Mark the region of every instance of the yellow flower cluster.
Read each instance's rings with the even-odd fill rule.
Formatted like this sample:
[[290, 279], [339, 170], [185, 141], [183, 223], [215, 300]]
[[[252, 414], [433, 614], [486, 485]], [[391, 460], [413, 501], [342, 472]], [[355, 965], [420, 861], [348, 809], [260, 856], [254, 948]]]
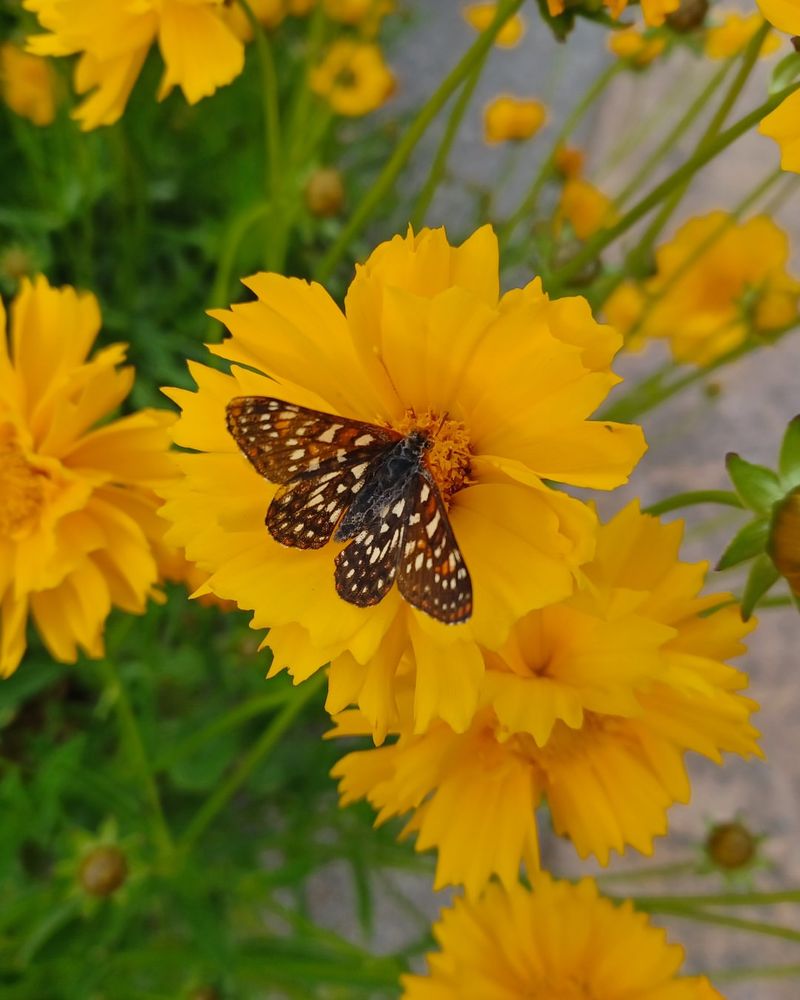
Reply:
[[628, 282], [620, 286], [606, 304], [606, 315], [616, 328], [627, 334], [627, 347], [641, 346], [648, 337], [668, 339], [675, 361], [706, 366], [754, 336], [764, 339], [797, 320], [800, 283], [786, 272], [789, 250], [788, 238], [770, 218], [758, 215], [742, 223], [720, 210], [691, 220], [682, 226], [670, 241], [655, 251], [656, 273], [640, 285]]
[[168, 428], [174, 417], [165, 411], [144, 410], [97, 425], [115, 411], [132, 387], [133, 370], [122, 365], [125, 345], [111, 345], [88, 357], [101, 323], [96, 298], [69, 288], [55, 289], [41, 277], [32, 282], [25, 280], [11, 310], [10, 329], [0, 303], [0, 676], [14, 672], [26, 648], [26, 624], [31, 617], [45, 645], [56, 660], [74, 662], [80, 649], [90, 656], [102, 656], [104, 623], [112, 607], [141, 614], [158, 578], [158, 563], [165, 550], [156, 494], [176, 473], [169, 449]]
[[[175, 525], [169, 536], [209, 575], [208, 590], [254, 612], [253, 627], [268, 627], [274, 673], [287, 667], [298, 683], [329, 662], [328, 710], [335, 715], [335, 736], [370, 736], [379, 746], [347, 754], [334, 769], [344, 803], [366, 797], [380, 820], [405, 814], [418, 849], [438, 851], [436, 885], [459, 884], [475, 899], [494, 875], [513, 891], [522, 864], [532, 873], [539, 867], [536, 809], [546, 797], [557, 832], [569, 837], [582, 857], [591, 854], [603, 861], [630, 846], [649, 854], [655, 836], [665, 834], [667, 809], [690, 794], [682, 756], [690, 749], [719, 762], [722, 752], [758, 754], [744, 676], [728, 664], [749, 629], [732, 606], [705, 616], [730, 595], [699, 596], [707, 567], [679, 561], [680, 524], [664, 526], [632, 505], [601, 527], [592, 508], [554, 485], [612, 489], [622, 483], [645, 448], [639, 428], [588, 419], [618, 380], [609, 367], [621, 341], [617, 332], [596, 323], [582, 298], [550, 301], [537, 281], [503, 295], [498, 289], [498, 241], [486, 226], [459, 247], [450, 246], [442, 229], [411, 232], [379, 246], [357, 270], [341, 311], [321, 286], [267, 273], [246, 280], [255, 300], [218, 313], [232, 336], [212, 351], [232, 365], [230, 373], [192, 364], [197, 391], [170, 390], [183, 412], [175, 430], [184, 478], [170, 493], [165, 514]], [[427, 463], [473, 582], [474, 612], [465, 624], [448, 626], [408, 604], [395, 586], [362, 607], [341, 599], [334, 584], [334, 561], [345, 547], [337, 540], [310, 549], [280, 544], [264, 526], [265, 512], [286, 493], [255, 470], [256, 427], [242, 454], [224, 424], [231, 399], [261, 396], [285, 401], [277, 428], [300, 406], [341, 419], [321, 440], [353, 418], [368, 441], [371, 427], [429, 436]]]

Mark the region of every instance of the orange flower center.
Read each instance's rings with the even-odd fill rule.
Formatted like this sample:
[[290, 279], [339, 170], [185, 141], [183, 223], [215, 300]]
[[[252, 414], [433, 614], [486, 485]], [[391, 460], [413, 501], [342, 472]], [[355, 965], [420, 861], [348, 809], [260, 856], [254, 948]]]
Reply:
[[13, 537], [29, 529], [37, 522], [45, 498], [44, 483], [44, 474], [27, 461], [15, 441], [0, 439], [0, 537]]
[[410, 409], [395, 428], [400, 433], [406, 435], [415, 430], [423, 432], [428, 438], [431, 444], [425, 458], [429, 470], [448, 508], [454, 494], [464, 487], [469, 479], [471, 468], [471, 453], [469, 435], [463, 423], [440, 416], [430, 411], [417, 415]]

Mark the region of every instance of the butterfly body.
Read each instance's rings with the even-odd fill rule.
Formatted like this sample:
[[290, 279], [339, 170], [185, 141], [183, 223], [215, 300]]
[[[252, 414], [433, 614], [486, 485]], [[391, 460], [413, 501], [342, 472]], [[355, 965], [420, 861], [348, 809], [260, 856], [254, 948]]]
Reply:
[[433, 443], [429, 434], [419, 429], [403, 435], [392, 429], [301, 407], [270, 397], [239, 397], [227, 404], [227, 426], [240, 448], [259, 473], [280, 485], [267, 511], [265, 523], [272, 537], [283, 545], [299, 548], [320, 548], [333, 539], [350, 542], [334, 559], [335, 590], [344, 601], [364, 607], [380, 603], [396, 580], [401, 594], [411, 605], [450, 625], [466, 621], [472, 614], [472, 583], [448, 519], [446, 507], [424, 458]]

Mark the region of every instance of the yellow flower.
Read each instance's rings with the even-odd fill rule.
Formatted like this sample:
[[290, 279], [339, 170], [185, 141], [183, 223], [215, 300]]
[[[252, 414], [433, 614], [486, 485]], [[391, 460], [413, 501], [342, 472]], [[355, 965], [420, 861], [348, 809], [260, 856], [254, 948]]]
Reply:
[[380, 49], [377, 45], [348, 39], [342, 39], [333, 43], [322, 62], [312, 69], [310, 76], [310, 86], [314, 92], [326, 99], [336, 113], [348, 116], [358, 116], [366, 114], [382, 106], [394, 91], [395, 83], [394, 76], [385, 64]]
[[760, 9], [765, 19], [781, 31], [791, 35], [800, 35], [800, 4], [795, 0], [757, 0]]
[[608, 46], [610, 51], [619, 58], [637, 68], [644, 68], [654, 61], [666, 48], [667, 40], [663, 34], [646, 34], [632, 27], [623, 30], [611, 32], [608, 38]]
[[[664, 24], [667, 15], [677, 10], [680, 5], [680, 0], [641, 0], [641, 6], [642, 14], [647, 25], [651, 27], [658, 27]], [[628, 0], [604, 0], [604, 3], [613, 18], [619, 18], [628, 5]], [[566, 7], [565, 0], [547, 0], [549, 11], [552, 16], [557, 16], [563, 13]]]
[[[623, 284], [606, 304], [606, 315], [617, 328], [640, 338], [653, 337], [668, 338], [675, 360], [704, 366], [743, 343], [751, 333], [765, 337], [797, 318], [800, 284], [785, 271], [790, 250], [786, 235], [767, 216], [758, 216], [741, 223], [721, 210], [686, 222], [669, 242], [656, 250], [656, 274], [639, 287]], [[641, 306], [637, 317], [636, 298]]]
[[556, 226], [558, 230], [565, 221], [569, 223], [576, 237], [581, 240], [586, 240], [601, 228], [613, 224], [617, 217], [612, 200], [588, 181], [576, 176], [568, 179], [564, 185], [556, 217]]
[[[706, 32], [704, 50], [707, 57], [711, 59], [728, 59], [742, 52], [764, 23], [762, 16], [757, 12], [747, 15], [732, 11], [725, 13], [722, 23], [708, 27]], [[759, 55], [763, 58], [776, 51], [782, 42], [775, 32], [770, 32], [761, 48]]]
[[[457, 733], [444, 722], [436, 722], [423, 734], [412, 733], [408, 691], [400, 691], [403, 715], [395, 744], [347, 754], [334, 768], [344, 805], [363, 796], [378, 810], [377, 822], [411, 813], [403, 834], [417, 833], [416, 850], [438, 849], [435, 888], [461, 883], [476, 897], [494, 873], [506, 886], [515, 884], [521, 861], [530, 873], [539, 867], [535, 811], [545, 798], [557, 833], [568, 836], [582, 858], [592, 853], [605, 865], [612, 850], [622, 853], [628, 845], [649, 855], [654, 836], [667, 832], [666, 811], [673, 802], [688, 802], [689, 786], [682, 757], [690, 749], [720, 763], [720, 750], [748, 756], [759, 752], [748, 719], [756, 705], [737, 693], [747, 685], [745, 676], [724, 662], [744, 651], [740, 640], [750, 629], [732, 605], [705, 617], [705, 611], [727, 600], [729, 595], [699, 596], [707, 566], [679, 562], [681, 523], [664, 525], [630, 505], [599, 531], [596, 559], [584, 569], [588, 585], [561, 605], [528, 614], [514, 628], [503, 649], [484, 652], [486, 670], [481, 685], [479, 710], [467, 732]], [[358, 711], [338, 714], [336, 736], [371, 732], [369, 724]]]
[[[260, 23], [268, 30], [273, 30], [281, 24], [289, 13], [286, 0], [249, 0], [251, 10]], [[225, 19], [238, 38], [245, 42], [250, 42], [253, 38], [253, 32], [250, 20], [241, 5], [235, 0], [226, 6], [224, 13]]]
[[786, 99], [760, 123], [759, 131], [778, 143], [781, 151], [781, 165], [784, 170], [800, 173], [800, 91], [792, 94]]
[[574, 1000], [591, 997], [613, 1000], [648, 998], [655, 1000], [724, 1000], [705, 977], [682, 977], [678, 975], [685, 956], [681, 946], [667, 943], [664, 931], [651, 925], [646, 914], [635, 911], [629, 900], [619, 904], [600, 896], [594, 881], [587, 878], [576, 884], [555, 880], [543, 873], [534, 880], [533, 892], [517, 884], [504, 889], [492, 884], [479, 902], [458, 898], [450, 909], [445, 910], [432, 932], [441, 950], [428, 955], [428, 976], [402, 976], [403, 1000], [514, 1000], [525, 997], [540, 997], [544, 1000]]
[[[462, 10], [462, 14], [467, 23], [478, 32], [483, 32], [491, 25], [496, 13], [497, 3], [486, 2], [488, 3], [473, 3]], [[517, 46], [525, 34], [526, 26], [524, 19], [518, 14], [514, 14], [501, 28], [495, 39], [494, 44], [503, 48], [512, 48]]]
[[164, 63], [164, 70], [158, 94], [159, 101], [178, 85], [188, 102], [194, 104], [238, 76], [244, 65], [244, 47], [225, 19], [226, 9], [221, 0], [133, 0], [127, 3], [98, 3], [94, 0], [24, 0], [24, 6], [35, 13], [48, 34], [34, 36], [29, 41], [29, 50], [39, 55], [80, 55], [75, 71], [75, 87], [78, 93], [88, 95], [74, 113], [84, 131], [115, 122], [120, 118], [152, 44], [157, 41]]
[[[255, 612], [253, 627], [271, 627], [269, 643], [274, 653], [273, 673], [288, 666], [298, 683], [325, 663], [337, 657], [337, 698], [360, 703], [376, 727], [384, 731], [392, 717], [394, 675], [418, 672], [418, 720], [441, 714], [463, 730], [475, 710], [483, 662], [474, 642], [497, 649], [521, 614], [569, 595], [580, 566], [593, 556], [595, 516], [587, 506], [545, 485], [543, 480], [609, 490], [623, 482], [645, 448], [640, 428], [586, 419], [619, 380], [608, 368], [621, 338], [594, 321], [583, 298], [548, 301], [539, 281], [499, 296], [497, 239], [489, 227], [481, 228], [460, 247], [450, 247], [443, 230], [426, 230], [381, 244], [357, 271], [346, 297], [344, 316], [322, 286], [265, 273], [245, 281], [258, 300], [219, 313], [233, 337], [213, 351], [237, 365], [230, 375], [192, 364], [198, 392], [170, 391], [183, 410], [175, 441], [201, 454], [180, 456], [186, 475], [181, 494], [166, 504], [174, 544], [186, 546], [188, 557], [209, 573], [212, 591]], [[449, 509], [449, 519], [473, 581], [474, 613], [466, 625], [446, 626], [409, 607], [394, 586], [380, 603], [366, 609], [341, 600], [334, 586], [334, 558], [343, 546], [334, 542], [312, 551], [278, 545], [264, 527], [264, 516], [276, 491], [241, 455], [225, 427], [225, 404], [241, 395], [265, 395], [407, 432], [416, 426], [433, 437], [427, 462]]]
[[167, 428], [174, 418], [164, 411], [147, 410], [95, 426], [121, 403], [133, 384], [133, 369], [118, 367], [124, 358], [124, 345], [108, 346], [86, 360], [100, 325], [99, 305], [91, 294], [78, 295], [72, 288], [54, 289], [41, 276], [32, 283], [25, 278], [12, 308], [10, 334], [5, 332], [5, 315], [0, 305], [0, 675], [13, 673], [25, 650], [25, 626], [30, 615], [50, 653], [59, 661], [74, 662], [79, 647], [90, 656], [102, 656], [102, 627], [113, 605], [129, 612], [142, 612], [158, 574], [149, 532], [158, 502], [151, 490], [174, 475]]
[[17, 114], [27, 118], [36, 125], [45, 126], [51, 124], [55, 117], [55, 81], [52, 69], [47, 60], [28, 54], [12, 43], [5, 43], [0, 48], [0, 86], [5, 103]]
[[534, 99], [517, 98], [509, 95], [502, 95], [493, 99], [484, 109], [484, 131], [485, 141], [490, 144], [498, 143], [510, 140], [525, 140], [536, 134], [544, 124], [547, 118], [547, 110], [542, 103]]

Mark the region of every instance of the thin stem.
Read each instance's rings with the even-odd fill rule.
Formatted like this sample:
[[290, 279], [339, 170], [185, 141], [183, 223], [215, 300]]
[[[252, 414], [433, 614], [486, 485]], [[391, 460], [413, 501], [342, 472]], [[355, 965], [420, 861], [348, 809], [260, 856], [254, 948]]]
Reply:
[[115, 663], [107, 657], [98, 664], [105, 688], [116, 710], [119, 722], [121, 740], [128, 758], [139, 778], [147, 799], [153, 831], [154, 840], [162, 862], [168, 865], [174, 853], [174, 843], [164, 813], [158, 788], [152, 767], [147, 755], [135, 715], [127, 692]]
[[448, 158], [459, 129], [476, 87], [479, 81], [489, 53], [488, 48], [482, 58], [476, 62], [453, 107], [430, 171], [421, 191], [411, 217], [411, 224], [415, 229], [422, 225], [435, 193], [445, 174]]
[[664, 138], [646, 159], [615, 199], [619, 207], [633, 195], [654, 169], [663, 162], [664, 158], [676, 145], [679, 140], [702, 111], [707, 107], [709, 99], [714, 95], [731, 67], [732, 62], [726, 61], [712, 76], [706, 85]]
[[422, 107], [408, 128], [376, 180], [353, 211], [349, 221], [323, 259], [316, 271], [317, 280], [324, 282], [331, 274], [354, 238], [360, 234], [376, 207], [386, 198], [421, 137], [455, 91], [469, 76], [476, 62], [481, 61], [491, 46], [502, 27], [517, 11], [524, 0], [504, 0], [498, 6], [492, 22], [479, 36]]
[[669, 512], [691, 506], [711, 503], [734, 507], [742, 509], [743, 505], [737, 495], [731, 491], [713, 490], [699, 490], [680, 493], [653, 504], [643, 509], [644, 513], [657, 516]]
[[669, 915], [699, 922], [713, 924], [793, 941], [800, 942], [800, 931], [793, 928], [770, 924], [763, 922], [743, 919], [723, 914], [712, 913], [708, 911], [675, 905], [641, 906], [636, 902], [637, 907], [648, 912]]
[[281, 131], [277, 76], [272, 49], [263, 26], [256, 16], [247, 0], [237, 0], [249, 22], [257, 49], [262, 80], [262, 94], [265, 134], [266, 191], [274, 197], [279, 187], [281, 171], [280, 166]]
[[231, 774], [202, 805], [182, 835], [179, 846], [186, 854], [190, 851], [211, 823], [232, 797], [247, 780], [255, 768], [266, 758], [306, 705], [317, 693], [326, 681], [325, 672], [319, 670], [315, 676], [301, 685], [295, 695], [272, 721], [260, 738], [251, 748]]
[[596, 259], [603, 250], [620, 237], [708, 163], [776, 108], [788, 97], [800, 88], [800, 81], [796, 81], [779, 92], [770, 96], [766, 101], [740, 119], [710, 142], [704, 145], [676, 171], [641, 199], [620, 219], [612, 226], [602, 229], [586, 242], [579, 252], [554, 273], [550, 290], [552, 294]]
[[698, 874], [698, 859], [636, 869], [629, 871], [623, 871], [604, 873], [595, 876], [595, 880], [600, 883], [638, 881], [642, 880], [687, 874]]
[[800, 976], [800, 965], [773, 965], [771, 966], [757, 966], [711, 971], [704, 973], [717, 983], [741, 981], [752, 979], [790, 978]]
[[557, 152], [560, 146], [564, 144], [588, 111], [603, 93], [611, 82], [624, 69], [624, 64], [616, 61], [603, 69], [590, 86], [582, 98], [567, 117], [553, 142], [550, 152], [545, 158], [533, 180], [531, 186], [516, 210], [498, 229], [499, 239], [504, 242], [509, 239], [520, 222], [534, 212], [541, 192], [552, 173]]
[[[209, 309], [227, 306], [229, 302], [231, 281], [239, 249], [245, 237], [253, 225], [271, 213], [274, 204], [270, 201], [261, 201], [247, 207], [231, 221], [226, 237], [219, 255], [217, 268], [208, 303]], [[219, 340], [221, 335], [220, 327], [217, 321], [212, 319], [210, 323], [208, 335], [211, 340]]]
[[754, 906], [772, 905], [784, 903], [800, 903], [800, 889], [789, 889], [770, 892], [758, 892], [724, 893], [678, 896], [658, 896], [634, 897], [635, 904], [644, 908], [666, 905], [695, 906], [735, 906], [739, 905]]

